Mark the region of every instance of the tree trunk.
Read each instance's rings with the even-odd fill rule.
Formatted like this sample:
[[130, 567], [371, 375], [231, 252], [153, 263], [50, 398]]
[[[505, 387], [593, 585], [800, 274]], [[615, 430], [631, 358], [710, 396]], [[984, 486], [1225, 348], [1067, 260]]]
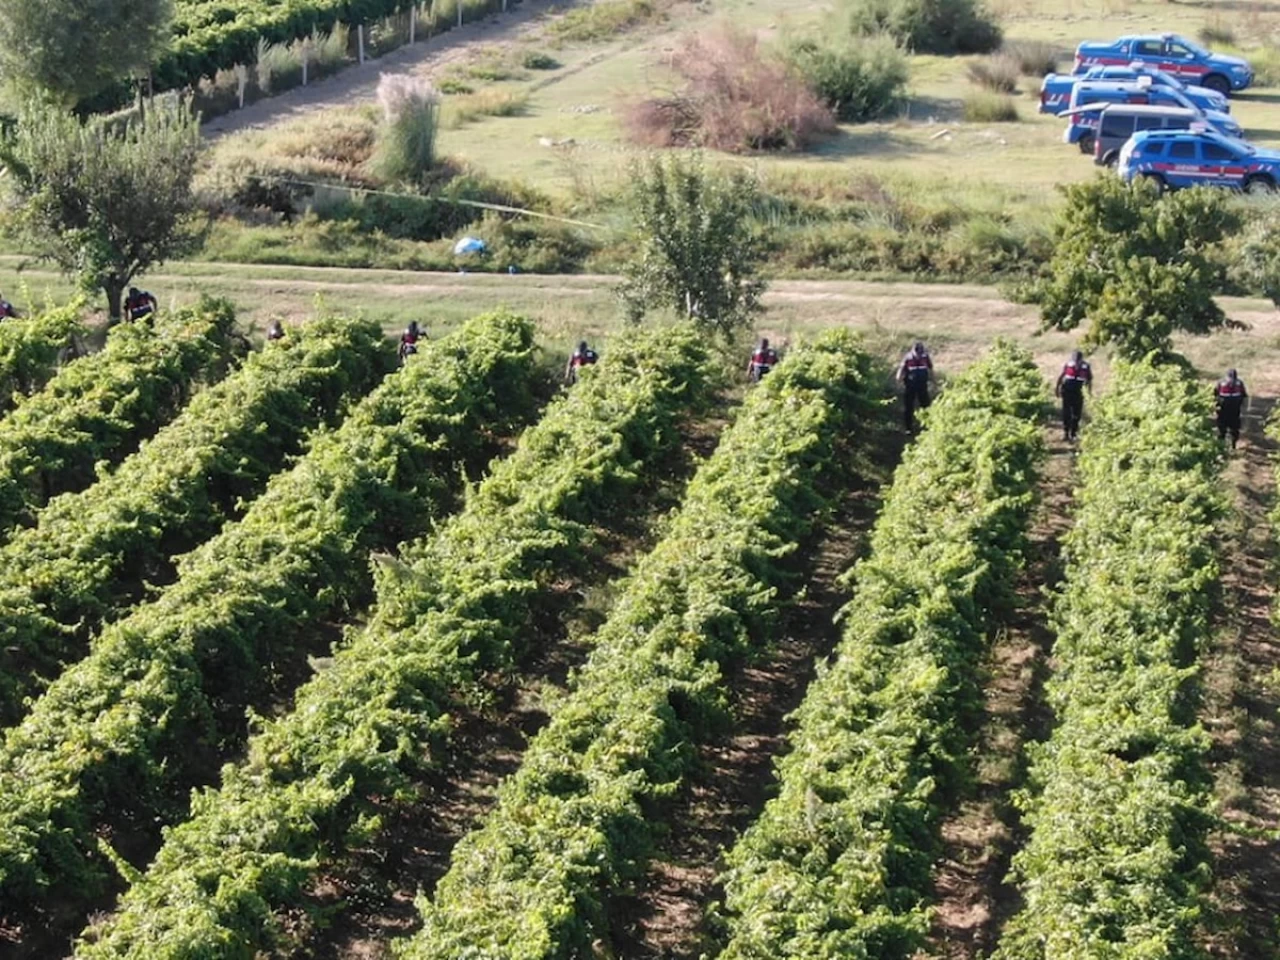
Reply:
[[122, 302], [125, 283], [113, 280], [104, 282], [103, 288], [107, 298], [109, 316], [108, 321], [108, 328], [115, 326], [122, 318]]

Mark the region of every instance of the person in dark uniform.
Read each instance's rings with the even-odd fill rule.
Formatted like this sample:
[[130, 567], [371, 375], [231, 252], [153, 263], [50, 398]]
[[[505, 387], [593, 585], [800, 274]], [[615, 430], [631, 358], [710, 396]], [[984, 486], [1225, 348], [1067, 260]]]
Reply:
[[748, 378], [751, 382], [757, 382], [770, 372], [779, 361], [778, 352], [771, 347], [767, 338], [762, 338], [750, 358], [747, 370]]
[[584, 366], [595, 365], [599, 360], [598, 354], [588, 346], [588, 341], [582, 340], [568, 360], [565, 373], [565, 382], [571, 385], [577, 382], [579, 369]]
[[1072, 441], [1078, 438], [1079, 429], [1084, 407], [1084, 395], [1086, 391], [1091, 392], [1092, 376], [1091, 367], [1084, 359], [1082, 351], [1076, 350], [1061, 371], [1055, 387], [1055, 394], [1062, 399], [1064, 440]]
[[933, 363], [923, 342], [917, 340], [913, 347], [902, 360], [897, 372], [897, 380], [904, 385], [904, 427], [909, 432], [916, 432], [915, 410], [928, 408], [931, 402], [929, 384], [934, 380]]
[[1225, 377], [1216, 384], [1214, 393], [1217, 413], [1218, 441], [1223, 442], [1229, 432], [1231, 436], [1231, 444], [1233, 449], [1237, 446], [1241, 427], [1242, 410], [1248, 395], [1244, 382], [1238, 377], [1236, 369], [1228, 369]]
[[285, 334], [282, 321], [278, 319], [274, 319], [270, 323], [266, 332], [266, 341], [277, 341], [283, 339]]
[[405, 331], [401, 336], [398, 349], [398, 357], [402, 365], [406, 362], [408, 357], [416, 354], [418, 342], [422, 335], [418, 322], [414, 320], [409, 323]]
[[158, 308], [157, 300], [150, 292], [142, 291], [135, 287], [130, 287], [124, 306], [126, 317], [131, 321], [139, 320], [152, 315]]

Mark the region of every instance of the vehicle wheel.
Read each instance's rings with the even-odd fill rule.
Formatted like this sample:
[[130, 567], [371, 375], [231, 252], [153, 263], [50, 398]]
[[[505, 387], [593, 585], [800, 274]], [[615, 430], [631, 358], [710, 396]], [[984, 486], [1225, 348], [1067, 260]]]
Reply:
[[1260, 175], [1256, 175], [1247, 178], [1244, 182], [1243, 188], [1246, 193], [1254, 195], [1265, 194], [1269, 194], [1275, 191], [1276, 187], [1275, 182], [1268, 177]]
[[1118, 153], [1113, 151], [1105, 157], [1103, 162], [1105, 167], [1113, 171], [1116, 169], [1118, 162]]
[[1084, 134], [1078, 142], [1079, 148], [1082, 154], [1091, 155], [1094, 151], [1094, 147], [1095, 141], [1093, 136], [1089, 134]]
[[1206, 76], [1199, 81], [1199, 85], [1228, 97], [1231, 92], [1231, 86], [1227, 78], [1217, 74], [1211, 74]]
[[1153, 185], [1156, 189], [1157, 193], [1162, 194], [1168, 191], [1168, 186], [1164, 178], [1159, 173], [1145, 173], [1141, 175], [1145, 181]]

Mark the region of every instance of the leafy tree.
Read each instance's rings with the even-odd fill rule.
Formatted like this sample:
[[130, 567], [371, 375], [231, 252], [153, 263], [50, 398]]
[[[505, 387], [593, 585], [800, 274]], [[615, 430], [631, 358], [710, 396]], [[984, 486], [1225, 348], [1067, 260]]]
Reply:
[[95, 95], [130, 74], [144, 73], [167, 36], [172, 14], [172, 0], [4, 0], [0, 5], [0, 74], [20, 89], [45, 92], [68, 108]]
[[1272, 209], [1251, 224], [1238, 248], [1234, 264], [1234, 276], [1246, 286], [1260, 291], [1280, 308], [1280, 209]]
[[78, 279], [85, 289], [104, 291], [112, 320], [120, 318], [122, 293], [134, 277], [166, 259], [190, 252], [198, 240], [192, 179], [202, 145], [197, 118], [184, 106], [148, 109], [145, 119], [114, 128], [79, 120], [68, 113], [33, 104], [25, 110], [12, 134], [0, 146], [0, 160], [10, 173], [7, 179], [16, 208], [9, 224], [24, 247]]
[[993, 51], [1001, 45], [1002, 31], [992, 14], [977, 0], [852, 0], [848, 7], [851, 27], [855, 34], [887, 33], [914, 53], [954, 54], [985, 53]]
[[667, 307], [728, 338], [749, 324], [761, 307], [761, 299], [766, 283], [755, 274], [764, 256], [763, 245], [750, 224], [750, 212], [758, 194], [753, 183], [741, 172], [728, 176], [707, 172], [701, 161], [670, 157], [654, 160], [634, 170], [631, 208], [638, 224], [638, 251], [626, 267], [619, 293], [631, 321], [639, 322], [647, 310]]
[[1046, 277], [1036, 285], [1033, 296], [1041, 305], [1043, 329], [1074, 330], [1088, 321], [1084, 342], [1090, 348], [1112, 343], [1123, 357], [1139, 358], [1151, 352], [1169, 354], [1175, 332], [1204, 334], [1231, 324], [1212, 297], [1225, 280], [1225, 270], [1214, 249], [1237, 222], [1222, 193], [1205, 188], [1160, 196], [1152, 186], [1142, 183], [1127, 185], [1111, 176], [1064, 188], [1067, 201], [1055, 230], [1055, 248]]

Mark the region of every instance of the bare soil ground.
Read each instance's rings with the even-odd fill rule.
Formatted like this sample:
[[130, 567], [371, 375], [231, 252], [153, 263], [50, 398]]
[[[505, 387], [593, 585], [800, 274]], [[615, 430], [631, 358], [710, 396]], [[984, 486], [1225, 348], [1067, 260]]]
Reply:
[[1047, 735], [1051, 719], [1042, 699], [1042, 684], [1047, 677], [1052, 635], [1047, 624], [1048, 588], [1061, 580], [1060, 540], [1070, 527], [1074, 446], [1061, 442], [1057, 426], [1046, 427], [1049, 453], [1041, 484], [1041, 497], [1030, 533], [1026, 566], [1018, 586], [1019, 608], [998, 633], [990, 653], [984, 689], [986, 699], [983, 724], [975, 745], [972, 791], [954, 815], [942, 822], [943, 855], [935, 871], [936, 911], [928, 945], [916, 960], [974, 960], [987, 956], [998, 940], [1000, 929], [1017, 908], [1017, 890], [1004, 882], [1012, 855], [1024, 839], [1009, 794], [1025, 781], [1025, 743]]
[[1215, 645], [1206, 660], [1204, 722], [1213, 739], [1211, 761], [1224, 828], [1211, 837], [1217, 883], [1214, 900], [1219, 915], [1211, 919], [1210, 949], [1215, 957], [1241, 960], [1280, 955], [1280, 756], [1280, 638], [1271, 619], [1277, 591], [1276, 543], [1266, 514], [1274, 504], [1275, 481], [1271, 462], [1277, 447], [1263, 432], [1263, 425], [1275, 402], [1254, 400], [1239, 449], [1233, 453], [1224, 476], [1236, 514], [1225, 524], [1222, 610]]
[[865, 550], [866, 537], [879, 510], [881, 486], [900, 457], [903, 438], [895, 431], [881, 434], [874, 459], [880, 475], [860, 477], [843, 494], [821, 537], [799, 560], [807, 590], [785, 613], [776, 645], [758, 661], [737, 666], [725, 684], [732, 692], [733, 725], [721, 738], [700, 748], [698, 769], [676, 803], [671, 827], [634, 894], [618, 903], [613, 921], [615, 941], [606, 955], [642, 960], [696, 960], [710, 945], [713, 934], [707, 929], [705, 907], [722, 894], [716, 881], [722, 869], [722, 853], [753, 820], [769, 796], [774, 760], [785, 750], [789, 713], [799, 705], [812, 679], [817, 661], [831, 652], [840, 636], [833, 619], [847, 598], [836, 581]]

